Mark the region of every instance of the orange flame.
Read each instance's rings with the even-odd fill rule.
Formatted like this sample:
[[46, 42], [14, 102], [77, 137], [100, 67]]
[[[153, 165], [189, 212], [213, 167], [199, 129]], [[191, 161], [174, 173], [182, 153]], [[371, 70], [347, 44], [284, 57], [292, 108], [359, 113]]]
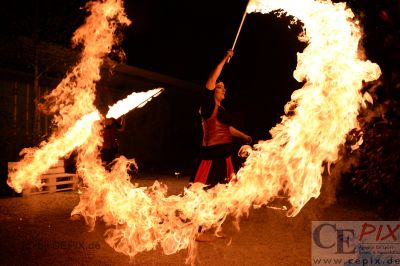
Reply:
[[[59, 129], [51, 135], [48, 145], [44, 141], [39, 149], [25, 149], [20, 153], [25, 155], [24, 159], [17, 164], [17, 171], [11, 174], [7, 182], [19, 192], [25, 187], [35, 186], [40, 187], [40, 175], [58, 161], [58, 159], [82, 144], [90, 135], [91, 126], [85, 127], [84, 122], [93, 122], [99, 117], [94, 105], [95, 93], [95, 82], [100, 79], [100, 69], [105, 57], [120, 40], [114, 37], [114, 33], [119, 25], [130, 25], [129, 21], [124, 12], [122, 0], [110, 0], [99, 2], [89, 2], [86, 7], [91, 13], [85, 24], [76, 31], [73, 40], [74, 45], [84, 44], [80, 61], [72, 70], [49, 95], [45, 96], [47, 112], [55, 114], [54, 121]], [[80, 131], [83, 138], [77, 137]]]
[[149, 101], [153, 98], [158, 96], [163, 90], [162, 88], [158, 88], [156, 89], [150, 90], [146, 92], [141, 92], [137, 93], [135, 92], [128, 96], [124, 99], [117, 102], [117, 103], [110, 107], [108, 112], [106, 116], [108, 118], [117, 118], [127, 113], [131, 110], [135, 108], [139, 108], [143, 106]]
[[[319, 196], [322, 180], [322, 162], [330, 164], [338, 160], [338, 148], [340, 144], [344, 143], [346, 134], [353, 128], [358, 128], [357, 116], [360, 106], [365, 106], [364, 100], [370, 100], [369, 94], [361, 95], [362, 81], [371, 81], [377, 79], [380, 75], [380, 68], [375, 64], [364, 60], [365, 56], [359, 45], [362, 36], [359, 22], [355, 20], [352, 11], [346, 7], [345, 3], [334, 4], [329, 1], [313, 1], [309, 0], [299, 1], [250, 1], [247, 12], [251, 12], [255, 10], [265, 13], [280, 9], [302, 21], [306, 30], [299, 38], [309, 44], [303, 52], [298, 54], [298, 64], [293, 76], [298, 80], [305, 83], [302, 89], [295, 91], [292, 95], [292, 99], [285, 107], [285, 114], [290, 110], [295, 112], [293, 116], [283, 116], [281, 123], [271, 130], [272, 139], [255, 145], [255, 152], [251, 154], [246, 162], [246, 166], [238, 172], [238, 177], [245, 179], [257, 180], [261, 183], [265, 182], [279, 184], [274, 189], [266, 188], [268, 193], [261, 195], [254, 201], [258, 204], [265, 204], [271, 198], [277, 195], [279, 189], [284, 189], [292, 206], [288, 215], [293, 216], [297, 214], [310, 198]], [[265, 163], [260, 167], [260, 156]]]
[[[20, 152], [25, 155], [24, 159], [17, 163], [17, 171], [10, 173], [8, 183], [15, 191], [20, 192], [25, 188], [29, 188], [33, 186], [39, 188], [43, 185], [40, 178], [41, 175], [58, 162], [58, 160], [82, 145], [87, 142], [92, 133], [93, 124], [101, 119], [98, 110], [84, 116], [80, 119], [70, 128], [60, 136], [53, 135], [48, 142], [41, 143], [40, 148], [27, 148]], [[162, 87], [145, 92], [133, 93], [110, 107], [106, 117], [111, 117], [118, 118], [133, 109], [142, 107], [153, 98], [158, 96], [163, 91]]]
[[95, 121], [100, 120], [99, 113], [96, 111], [84, 116], [72, 127], [60, 137], [56, 137], [53, 135], [47, 143], [43, 142], [39, 148], [27, 148], [22, 151], [21, 154], [25, 154], [24, 159], [17, 163], [17, 171], [10, 173], [8, 181], [8, 184], [18, 192], [22, 192], [23, 189], [35, 186], [39, 188], [42, 186], [40, 176], [44, 173], [51, 167], [57, 163], [59, 159], [67, 154], [87, 141], [87, 140], [92, 133], [92, 126]]
[[[291, 205], [287, 214], [294, 217], [312, 197], [318, 197], [322, 182], [321, 175], [323, 163], [334, 163], [338, 158], [338, 146], [344, 142], [346, 134], [358, 125], [356, 118], [360, 107], [369, 96], [360, 94], [362, 82], [379, 78], [380, 70], [377, 65], [365, 60], [359, 45], [362, 31], [351, 10], [342, 3], [334, 4], [329, 1], [295, 0], [252, 0], [249, 5], [247, 12], [260, 11], [266, 13], [279, 9], [303, 22], [305, 30], [299, 38], [308, 44], [303, 53], [298, 53], [298, 66], [294, 73], [296, 79], [305, 83], [304, 87], [294, 92], [291, 100], [285, 107], [285, 113], [292, 111], [294, 115], [284, 115], [280, 124], [271, 129], [272, 139], [257, 143], [252, 150], [246, 149], [250, 154], [243, 167], [237, 173], [236, 182], [217, 186], [206, 191], [201, 184], [194, 184], [181, 195], [167, 196], [167, 187], [157, 182], [145, 189], [131, 183], [126, 169], [135, 162], [122, 157], [118, 158], [110, 172], [105, 170], [99, 158], [99, 147], [102, 141], [99, 123], [92, 123], [91, 133], [84, 143], [73, 144], [78, 147], [78, 172], [86, 185], [79, 203], [71, 214], [81, 214], [93, 230], [97, 218], [101, 217], [109, 226], [105, 241], [117, 251], [133, 257], [139, 252], [154, 249], [160, 244], [165, 254], [171, 254], [183, 249], [189, 248], [187, 263], [194, 263], [197, 245], [195, 239], [200, 229], [220, 228], [229, 214], [239, 218], [253, 206], [267, 205], [283, 190]], [[82, 42], [84, 48], [81, 62], [46, 99], [50, 110], [57, 114], [56, 120], [60, 130], [53, 135], [56, 142], [79, 118], [96, 111], [93, 104], [95, 83], [99, 78], [99, 68], [103, 58], [110, 50], [115, 41], [113, 34], [117, 24], [130, 24], [122, 9], [122, 1], [110, 0], [100, 3], [92, 2], [88, 6], [92, 12], [85, 25], [76, 31], [74, 41]], [[26, 174], [18, 176], [18, 181], [11, 178], [9, 184], [18, 189], [26, 182], [34, 183]], [[41, 158], [57, 158], [63, 152], [61, 148]], [[42, 170], [34, 161], [30, 174]]]

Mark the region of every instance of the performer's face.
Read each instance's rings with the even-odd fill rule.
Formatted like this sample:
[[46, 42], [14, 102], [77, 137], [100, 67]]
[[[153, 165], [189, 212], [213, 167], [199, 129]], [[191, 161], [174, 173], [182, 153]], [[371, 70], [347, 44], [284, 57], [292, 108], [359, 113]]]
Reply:
[[226, 90], [223, 82], [219, 82], [216, 84], [215, 91], [215, 96], [214, 94], [215, 99], [218, 103], [222, 101], [225, 97], [225, 94]]
[[105, 121], [105, 125], [108, 126], [112, 124], [113, 122], [114, 121], [110, 118], [106, 118]]

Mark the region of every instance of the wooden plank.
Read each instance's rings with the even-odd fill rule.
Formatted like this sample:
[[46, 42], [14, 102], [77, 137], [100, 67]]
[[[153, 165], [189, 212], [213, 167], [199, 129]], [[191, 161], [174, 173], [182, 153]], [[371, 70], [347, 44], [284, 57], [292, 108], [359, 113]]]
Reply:
[[[73, 173], [65, 173], [64, 164], [64, 160], [60, 160], [57, 164], [50, 168], [46, 173], [41, 175], [41, 180], [42, 186], [40, 190], [36, 188], [25, 189], [22, 194], [25, 196], [35, 195], [39, 194], [52, 193], [61, 191], [72, 190], [76, 189], [78, 181], [78, 176]], [[8, 162], [8, 173], [18, 170], [16, 168], [18, 162]]]
[[58, 173], [48, 174], [44, 174], [40, 177], [45, 178], [52, 178], [67, 177], [72, 177], [76, 175], [76, 174], [71, 173], [67, 173], [63, 172], [65, 173]]
[[45, 174], [47, 175], [48, 174], [54, 174], [61, 173], [65, 173], [65, 170], [63, 166], [59, 166], [57, 167], [53, 167], [47, 170]]
[[23, 196], [28, 196], [40, 194], [53, 193], [62, 191], [75, 190], [76, 186], [76, 183], [74, 182], [62, 182], [52, 185], [46, 185], [42, 186], [41, 190], [39, 190], [36, 188], [27, 189], [23, 191]]
[[76, 174], [66, 173], [58, 173], [60, 174], [42, 175], [42, 183], [43, 185], [39, 191], [37, 188], [28, 189], [23, 191], [23, 196], [27, 196], [39, 194], [52, 193], [58, 192], [60, 191], [75, 190], [77, 186], [78, 181], [78, 177]]

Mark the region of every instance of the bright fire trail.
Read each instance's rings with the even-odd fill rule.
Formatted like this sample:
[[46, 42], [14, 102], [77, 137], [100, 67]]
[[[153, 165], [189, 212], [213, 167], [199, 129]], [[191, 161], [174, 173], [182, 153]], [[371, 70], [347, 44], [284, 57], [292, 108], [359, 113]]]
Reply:
[[124, 99], [121, 100], [109, 108], [109, 110], [106, 116], [108, 118], [117, 118], [127, 113], [134, 108], [140, 108], [142, 107], [148, 102], [155, 97], [162, 93], [164, 89], [162, 88], [159, 88], [155, 89], [144, 92], [133, 93]]
[[[17, 192], [21, 192], [25, 188], [35, 187], [39, 188], [43, 185], [41, 182], [41, 175], [58, 162], [59, 159], [65, 156], [86, 142], [92, 133], [92, 129], [94, 122], [102, 120], [97, 110], [84, 116], [80, 119], [70, 128], [59, 137], [53, 137], [47, 142], [42, 142], [40, 149], [25, 149], [22, 153], [28, 154], [17, 165], [18, 170], [10, 174], [9, 185], [13, 187]], [[160, 88], [142, 92], [134, 92], [129, 95], [112, 106], [110, 106], [106, 116], [108, 118], [112, 117], [116, 119], [134, 109], [143, 107], [147, 103], [162, 93], [164, 89]], [[50, 154], [55, 156], [48, 156]]]
[[[173, 254], [182, 249], [190, 250], [186, 263], [194, 263], [197, 245], [195, 239], [201, 229], [219, 228], [229, 215], [239, 218], [251, 208], [269, 204], [283, 192], [290, 204], [287, 215], [295, 216], [310, 199], [319, 196], [322, 183], [323, 164], [331, 164], [338, 160], [338, 146], [344, 143], [346, 135], [351, 129], [358, 127], [357, 116], [360, 109], [370, 97], [361, 94], [362, 82], [376, 80], [380, 75], [379, 66], [367, 60], [360, 47], [361, 29], [351, 10], [343, 3], [333, 3], [329, 1], [295, 0], [252, 0], [249, 5], [248, 12], [259, 11], [265, 13], [280, 10], [280, 15], [292, 15], [304, 24], [304, 30], [298, 39], [308, 45], [303, 52], [298, 54], [298, 63], [293, 77], [305, 83], [302, 88], [293, 92], [291, 100], [286, 106], [282, 121], [271, 130], [272, 138], [255, 145], [244, 165], [237, 173], [237, 182], [217, 186], [206, 191], [201, 184], [194, 184], [181, 195], [167, 196], [167, 187], [156, 181], [152, 187], [142, 188], [132, 184], [126, 170], [132, 162], [122, 157], [117, 160], [111, 172], [105, 170], [99, 158], [99, 148], [102, 142], [100, 123], [94, 123], [86, 142], [78, 147], [78, 173], [86, 185], [79, 202], [71, 214], [81, 214], [93, 230], [97, 218], [103, 219], [109, 227], [106, 236], [106, 242], [117, 251], [132, 257], [141, 252], [161, 247], [165, 254]], [[94, 81], [99, 78], [99, 66], [103, 58], [117, 42], [114, 38], [115, 27], [120, 24], [130, 24], [123, 10], [122, 0], [90, 2], [87, 6], [91, 13], [85, 24], [76, 31], [74, 38], [84, 44], [83, 60], [60, 85], [46, 98], [49, 110], [57, 113], [56, 120], [60, 128], [53, 136], [59, 138], [84, 115], [95, 111], [93, 103], [95, 90]], [[48, 157], [60, 157], [56, 151]], [[10, 185], [18, 189], [11, 177]], [[20, 176], [29, 183], [29, 176]], [[32, 165], [32, 171], [42, 168]]]

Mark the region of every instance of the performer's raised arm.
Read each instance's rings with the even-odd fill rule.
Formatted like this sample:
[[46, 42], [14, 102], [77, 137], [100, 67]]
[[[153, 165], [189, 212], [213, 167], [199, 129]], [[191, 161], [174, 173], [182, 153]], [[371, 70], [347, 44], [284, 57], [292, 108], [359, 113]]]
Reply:
[[223, 68], [226, 63], [233, 55], [233, 50], [228, 50], [224, 57], [219, 63], [213, 70], [210, 74], [205, 86], [206, 88], [210, 90], [214, 90], [216, 85], [217, 80], [219, 77], [221, 73]]

